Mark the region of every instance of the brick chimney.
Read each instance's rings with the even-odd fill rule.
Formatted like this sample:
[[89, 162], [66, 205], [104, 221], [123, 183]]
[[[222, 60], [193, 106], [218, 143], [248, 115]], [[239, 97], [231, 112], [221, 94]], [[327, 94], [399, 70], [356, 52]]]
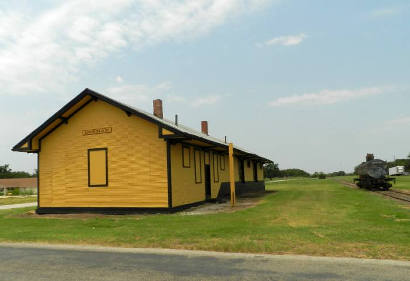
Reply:
[[201, 129], [202, 133], [208, 135], [208, 122], [206, 121], [201, 121]]
[[158, 117], [162, 119], [163, 117], [163, 113], [162, 100], [160, 99], [157, 99], [153, 100], [153, 114], [157, 117]]

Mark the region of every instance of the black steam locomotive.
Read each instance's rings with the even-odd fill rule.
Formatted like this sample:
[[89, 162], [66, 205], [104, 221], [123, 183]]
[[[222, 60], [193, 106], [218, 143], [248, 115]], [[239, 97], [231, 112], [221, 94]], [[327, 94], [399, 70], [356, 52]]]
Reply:
[[374, 159], [374, 154], [368, 154], [366, 158], [366, 162], [363, 163], [357, 167], [357, 173], [359, 176], [359, 178], [355, 178], [354, 181], [358, 187], [363, 188], [374, 190], [374, 189], [387, 190], [391, 188], [393, 184], [390, 182], [395, 182], [395, 178], [389, 177], [387, 162], [378, 159]]

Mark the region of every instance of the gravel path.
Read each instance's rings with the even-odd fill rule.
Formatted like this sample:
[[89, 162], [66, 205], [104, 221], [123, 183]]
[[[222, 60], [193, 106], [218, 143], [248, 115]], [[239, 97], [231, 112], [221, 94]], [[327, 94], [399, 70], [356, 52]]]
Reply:
[[18, 204], [4, 205], [0, 205], [0, 210], [13, 209], [17, 208], [21, 208], [37, 206], [37, 202], [33, 202], [31, 203], [24, 203]]

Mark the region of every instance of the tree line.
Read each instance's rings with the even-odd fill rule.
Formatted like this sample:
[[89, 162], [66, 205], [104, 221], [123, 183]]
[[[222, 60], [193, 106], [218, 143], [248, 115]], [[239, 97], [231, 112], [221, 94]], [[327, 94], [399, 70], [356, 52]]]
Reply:
[[[347, 173], [344, 171], [338, 171], [330, 173], [318, 172], [311, 174], [303, 170], [299, 169], [287, 169], [281, 170], [278, 163], [271, 163], [264, 165], [264, 174], [265, 178], [300, 177], [308, 177], [321, 178], [341, 176], [352, 175], [357, 175], [357, 170], [359, 165], [355, 167], [354, 172], [352, 173]], [[405, 166], [405, 171], [410, 173], [410, 153], [406, 159], [397, 159], [388, 163], [388, 168], [399, 166]]]
[[264, 166], [264, 174], [265, 178], [272, 178], [283, 177], [298, 176], [305, 177], [310, 175], [306, 172], [300, 169], [292, 169], [280, 170], [279, 168], [279, 164], [277, 163], [270, 163]]
[[398, 166], [404, 166], [404, 168], [406, 172], [410, 172], [410, 152], [407, 158], [408, 159], [397, 159], [393, 161], [389, 162], [388, 163], [388, 167], [390, 168]]
[[3, 164], [5, 165], [0, 165], [0, 177], [1, 179], [8, 178], [20, 178], [37, 177], [37, 170], [32, 174], [29, 173], [24, 171], [14, 171], [10, 168], [9, 164]]
[[343, 176], [347, 174], [343, 171], [341, 171], [325, 174], [327, 173], [320, 172], [316, 172], [312, 174], [309, 173], [301, 169], [294, 168], [292, 169], [285, 169], [283, 170], [279, 169], [279, 164], [277, 163], [270, 163], [264, 166], [264, 172], [265, 178], [290, 177], [306, 177], [323, 178], [335, 176]]

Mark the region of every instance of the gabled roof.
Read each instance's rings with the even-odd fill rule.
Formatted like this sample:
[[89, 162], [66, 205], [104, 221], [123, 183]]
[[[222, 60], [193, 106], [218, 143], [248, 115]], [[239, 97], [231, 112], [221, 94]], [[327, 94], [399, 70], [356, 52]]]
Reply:
[[[41, 125], [12, 148], [13, 151], [32, 152], [38, 152], [40, 148], [36, 143], [42, 138], [46, 137], [46, 136], [63, 123], [67, 123], [70, 118], [89, 103], [94, 100], [101, 100], [119, 108], [129, 115], [135, 115], [148, 121], [155, 123], [160, 127], [175, 134], [171, 136], [162, 136], [165, 138], [179, 139], [189, 141], [195, 140], [208, 145], [209, 147], [227, 150], [228, 144], [221, 140], [207, 135], [193, 129], [181, 125], [177, 125], [172, 121], [160, 118], [152, 114], [117, 101], [87, 88], [68, 103]], [[240, 148], [234, 145], [235, 153], [250, 159], [256, 159], [265, 162], [271, 162], [271, 160], [252, 153], [242, 148]]]

